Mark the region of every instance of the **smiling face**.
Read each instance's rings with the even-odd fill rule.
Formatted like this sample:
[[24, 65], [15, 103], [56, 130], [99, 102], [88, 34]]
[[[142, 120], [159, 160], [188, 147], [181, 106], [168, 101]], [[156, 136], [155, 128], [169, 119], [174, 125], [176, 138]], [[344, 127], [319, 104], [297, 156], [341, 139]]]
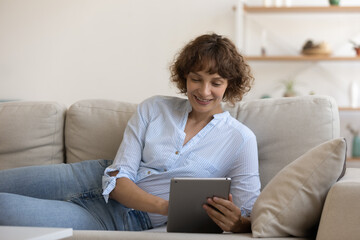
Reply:
[[225, 37], [214, 33], [202, 35], [191, 41], [187, 44], [184, 47], [179, 53], [173, 64], [170, 66], [171, 76], [171, 81], [176, 84], [176, 86], [181, 94], [188, 94], [189, 92], [187, 88], [189, 73], [197, 73], [204, 70], [207, 73], [212, 74], [216, 73], [228, 80], [228, 85], [224, 97], [222, 101], [234, 104], [239, 101], [241, 101], [245, 93], [247, 93], [251, 88], [254, 78], [251, 73], [251, 70], [249, 66], [245, 61], [244, 57], [238, 52], [236, 46], [232, 41]]
[[197, 72], [191, 72], [187, 75], [186, 79], [187, 87], [187, 95], [191, 105], [193, 114], [199, 114], [204, 115], [209, 117], [215, 114], [223, 112], [221, 105], [226, 89], [228, 85], [228, 80], [223, 78], [219, 75], [217, 73], [213, 74], [209, 73], [206, 71], [199, 71]]

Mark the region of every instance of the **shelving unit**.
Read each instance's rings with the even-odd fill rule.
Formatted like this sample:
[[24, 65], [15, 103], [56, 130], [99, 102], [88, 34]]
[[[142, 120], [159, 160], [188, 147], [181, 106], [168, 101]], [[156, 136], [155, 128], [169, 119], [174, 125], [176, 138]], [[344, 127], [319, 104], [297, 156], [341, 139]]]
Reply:
[[339, 107], [339, 111], [360, 111], [360, 107], [353, 108], [351, 107]]
[[349, 12], [360, 12], [360, 7], [358, 6], [353, 6], [349, 7], [345, 6], [344, 7], [340, 6], [318, 7], [295, 7], [297, 6], [291, 7], [250, 7], [245, 5], [244, 7], [244, 11], [250, 13], [282, 13], [280, 12], [287, 13], [297, 13], [312, 12], [323, 13], [336, 12], [340, 13]]
[[[243, 5], [239, 15], [243, 15], [245, 13], [259, 13], [266, 14], [277, 13], [275, 14], [288, 13], [294, 14], [301, 13], [360, 13], [360, 6], [339, 6], [317, 7], [296, 6], [292, 7], [259, 7]], [[316, 56], [306, 55], [284, 56], [268, 56], [247, 56], [246, 59], [250, 61], [360, 61], [360, 56]], [[241, 18], [241, 16], [238, 16], [238, 22]], [[243, 41], [238, 40], [238, 43], [241, 42], [243, 43]], [[239, 32], [238, 37], [241, 35]], [[241, 5], [238, 6], [241, 7]]]
[[255, 61], [360, 61], [360, 55], [359, 57], [355, 56], [354, 57], [342, 56], [311, 56], [299, 55], [297, 56], [245, 56], [246, 60]]
[[[360, 56], [356, 56], [356, 52], [350, 47], [349, 38], [359, 42], [360, 30], [356, 23], [360, 18], [360, 6], [322, 6], [314, 6], [268, 7], [249, 5], [254, 3], [249, 0], [239, 0], [236, 9], [236, 22], [235, 43], [251, 66], [257, 79], [257, 88], [254, 88], [252, 97], [260, 97], [265, 94], [274, 97], [282, 96], [279, 82], [285, 79], [294, 79], [299, 83], [296, 87], [300, 95], [307, 94], [311, 92], [318, 94], [327, 94], [335, 97], [343, 106], [350, 105], [349, 89], [352, 83], [358, 81], [360, 65]], [[327, 43], [332, 53], [328, 55], [301, 55], [301, 47], [309, 40], [314, 40], [315, 45], [323, 41]]]

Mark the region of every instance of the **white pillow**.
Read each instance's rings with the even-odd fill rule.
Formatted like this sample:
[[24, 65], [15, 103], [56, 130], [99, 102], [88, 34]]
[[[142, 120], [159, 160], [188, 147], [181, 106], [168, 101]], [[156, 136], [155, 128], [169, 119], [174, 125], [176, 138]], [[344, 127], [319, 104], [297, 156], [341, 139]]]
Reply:
[[283, 237], [288, 236], [305, 237], [313, 235], [319, 223], [324, 202], [327, 194], [330, 188], [337, 180], [343, 176], [345, 170], [346, 152], [346, 142], [344, 138], [338, 138], [326, 142], [312, 149], [282, 169], [268, 184], [263, 190], [254, 205], [251, 216], [253, 237]]

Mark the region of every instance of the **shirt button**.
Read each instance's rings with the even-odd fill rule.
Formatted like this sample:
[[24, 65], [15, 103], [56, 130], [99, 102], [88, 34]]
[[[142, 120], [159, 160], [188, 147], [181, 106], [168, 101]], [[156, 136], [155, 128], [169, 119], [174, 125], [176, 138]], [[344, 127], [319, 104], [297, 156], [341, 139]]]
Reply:
[[164, 169], [164, 172], [167, 172], [167, 169]]
[[151, 171], [148, 171], [147, 174], [151, 174]]
[[176, 151], [175, 154], [178, 155], [179, 153], [179, 151]]

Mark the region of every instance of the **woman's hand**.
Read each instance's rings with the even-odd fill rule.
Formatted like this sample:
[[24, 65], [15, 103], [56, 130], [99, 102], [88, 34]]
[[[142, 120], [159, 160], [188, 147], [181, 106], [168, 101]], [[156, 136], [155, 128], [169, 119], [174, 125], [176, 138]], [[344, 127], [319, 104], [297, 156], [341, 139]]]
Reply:
[[[233, 202], [231, 193], [229, 195], [229, 200], [224, 199], [216, 197], [210, 198], [207, 200], [207, 204], [204, 204], [203, 207], [206, 211], [210, 218], [223, 230], [229, 232], [251, 232], [251, 223], [249, 219], [241, 216], [241, 211]], [[218, 211], [210, 207], [211, 206], [219, 210]]]

